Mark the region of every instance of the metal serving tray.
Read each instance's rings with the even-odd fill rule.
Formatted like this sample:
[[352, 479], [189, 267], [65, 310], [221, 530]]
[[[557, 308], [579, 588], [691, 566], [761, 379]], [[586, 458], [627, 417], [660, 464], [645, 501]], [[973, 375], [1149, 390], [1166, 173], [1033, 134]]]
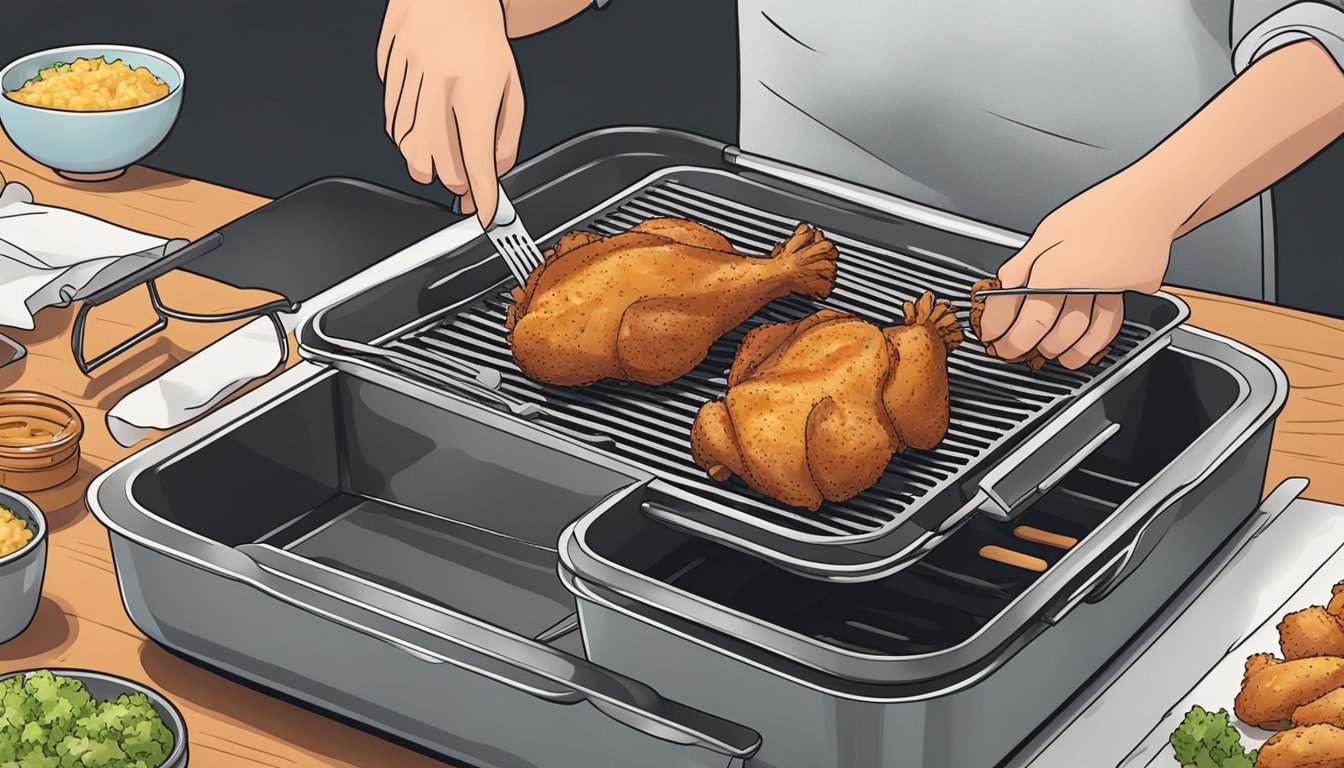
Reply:
[[[357, 360], [442, 386], [471, 387], [483, 379], [501, 383], [481, 396], [507, 400], [512, 412], [653, 472], [666, 499], [646, 504], [644, 513], [810, 576], [840, 580], [874, 579], [909, 565], [977, 511], [1007, 520], [1036, 498], [1067, 465], [1115, 435], [1115, 425], [1083, 416], [1104, 392], [1168, 342], [1170, 331], [1188, 316], [1186, 305], [1168, 294], [1127, 296], [1127, 321], [1108, 358], [1077, 373], [1052, 364], [1035, 373], [988, 357], [973, 336], [949, 359], [952, 416], [949, 434], [935, 451], [912, 451], [895, 459], [877, 484], [847, 502], [826, 504], [816, 513], [789, 508], [734, 480], [716, 484], [691, 459], [689, 433], [699, 406], [724, 394], [728, 369], [742, 336], [756, 324], [793, 321], [824, 307], [843, 309], [884, 325], [901, 321], [900, 305], [928, 290], [953, 302], [963, 326], [968, 326], [970, 286], [993, 271], [982, 266], [986, 235], [970, 223], [937, 229], [850, 205], [804, 199], [793, 183], [750, 178], [740, 169], [679, 166], [656, 171], [579, 215], [550, 228], [543, 244], [577, 228], [613, 236], [650, 217], [671, 216], [696, 220], [724, 234], [744, 253], [765, 254], [802, 220], [820, 227], [840, 248], [836, 291], [823, 302], [793, 296], [774, 302], [714, 345], [704, 363], [682, 378], [660, 388], [612, 381], [581, 389], [546, 386], [525, 378], [514, 363], [506, 341], [507, 271], [489, 248], [448, 254], [440, 275], [413, 274], [398, 279], [402, 296], [416, 290], [406, 282], [421, 279], [415, 302], [423, 316], [389, 324], [385, 302], [361, 298], [317, 315], [300, 336], [305, 352], [340, 365]], [[835, 192], [835, 182], [818, 181], [814, 186]], [[742, 156], [726, 152], [724, 160], [742, 164]]]

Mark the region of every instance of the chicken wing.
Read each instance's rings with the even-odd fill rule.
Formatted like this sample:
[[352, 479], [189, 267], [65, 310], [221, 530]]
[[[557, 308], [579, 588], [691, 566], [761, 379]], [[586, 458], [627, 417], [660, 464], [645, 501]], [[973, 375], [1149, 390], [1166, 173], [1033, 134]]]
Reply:
[[1234, 702], [1235, 715], [1245, 723], [1264, 728], [1275, 728], [1286, 724], [1299, 707], [1315, 701], [1327, 693], [1344, 685], [1344, 657], [1317, 657], [1278, 662], [1257, 654], [1247, 661], [1247, 672], [1242, 688]]
[[726, 397], [701, 407], [692, 430], [693, 459], [715, 480], [724, 481], [737, 474], [752, 488], [783, 503], [816, 511], [823, 501], [846, 501], [878, 481], [893, 456], [909, 447], [924, 449], [935, 447], [946, 434], [950, 415], [946, 356], [960, 344], [963, 335], [949, 304], [927, 293], [916, 303], [905, 303], [906, 324], [884, 330], [856, 316], [827, 309], [796, 322], [757, 327], [744, 338], [730, 371]]
[[1330, 613], [1325, 607], [1314, 606], [1286, 615], [1278, 626], [1281, 650], [1286, 660], [1298, 659], [1316, 656], [1333, 656], [1344, 657], [1344, 620]]
[[694, 222], [661, 218], [648, 220], [619, 235], [604, 237], [588, 232], [568, 233], [544, 254], [546, 259], [513, 294], [515, 299], [506, 320], [513, 355], [523, 373], [538, 381], [563, 386], [585, 386], [604, 379], [629, 380], [652, 385], [664, 384], [685, 375], [704, 359], [711, 344], [770, 302], [793, 292], [822, 299], [832, 290], [836, 274], [837, 249], [816, 229], [801, 223], [790, 238], [776, 246], [767, 259], [741, 254], [720, 234]]
[[1344, 618], [1344, 582], [1339, 582], [1332, 589], [1332, 598], [1327, 606], [1327, 612], [1337, 617]]
[[1328, 724], [1344, 728], [1344, 688], [1338, 688], [1327, 693], [1323, 696], [1298, 708], [1292, 715], [1291, 724], [1296, 727], [1313, 725]]
[[1255, 768], [1344, 768], [1344, 729], [1332, 725], [1320, 724], [1283, 731], [1272, 736], [1259, 751]]

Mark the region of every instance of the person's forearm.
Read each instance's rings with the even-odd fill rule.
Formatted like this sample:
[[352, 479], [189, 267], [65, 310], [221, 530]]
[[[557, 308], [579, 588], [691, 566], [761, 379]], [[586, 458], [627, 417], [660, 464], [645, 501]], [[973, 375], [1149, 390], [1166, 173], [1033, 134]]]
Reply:
[[559, 25], [591, 6], [591, 0], [501, 0], [506, 20], [506, 31], [510, 38], [524, 37]]
[[1266, 189], [1301, 165], [1344, 133], [1344, 73], [1320, 43], [1308, 39], [1278, 49], [1253, 64], [1198, 113], [1144, 157], [1119, 175], [1168, 218], [1175, 238], [1181, 236]]

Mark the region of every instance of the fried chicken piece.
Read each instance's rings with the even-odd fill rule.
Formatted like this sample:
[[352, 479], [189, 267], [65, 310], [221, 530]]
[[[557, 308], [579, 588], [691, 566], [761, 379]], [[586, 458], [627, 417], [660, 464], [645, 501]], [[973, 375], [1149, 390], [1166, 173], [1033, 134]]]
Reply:
[[927, 293], [915, 304], [905, 302], [905, 324], [883, 329], [851, 314], [827, 309], [795, 322], [757, 327], [743, 339], [731, 369], [725, 398], [702, 406], [691, 431], [694, 461], [719, 482], [738, 474], [754, 490], [792, 506], [818, 510], [823, 500], [837, 502], [851, 498], [877, 482], [894, 455], [911, 447], [930, 450], [944, 438], [950, 421], [946, 356], [962, 342], [962, 332], [950, 304]]
[[685, 375], [704, 359], [711, 344], [770, 302], [793, 292], [817, 298], [828, 297], [835, 281], [837, 250], [819, 231], [803, 223], [765, 259], [736, 252], [723, 236], [697, 223], [660, 217], [643, 222], [627, 232], [607, 238], [586, 231], [563, 235], [522, 287], [517, 289], [506, 320], [513, 356], [524, 374], [538, 381], [563, 386], [586, 386], [604, 379], [630, 380], [652, 385], [664, 384]]
[[1303, 705], [1294, 712], [1290, 723], [1296, 727], [1314, 725], [1328, 724], [1344, 728], [1344, 688], [1338, 688], [1311, 702]]
[[1272, 736], [1259, 751], [1255, 768], [1344, 768], [1344, 730], [1333, 725], [1323, 724], [1285, 730]]
[[1278, 625], [1280, 644], [1284, 659], [1290, 660], [1318, 656], [1333, 656], [1344, 657], [1344, 620], [1328, 612], [1325, 607], [1313, 606], [1303, 610], [1287, 614]]
[[1257, 673], [1274, 665], [1283, 663], [1283, 660], [1279, 659], [1272, 654], [1266, 653], [1261, 653], [1250, 655], [1244, 663], [1243, 689], [1247, 682]]
[[1327, 612], [1337, 617], [1344, 618], [1344, 582], [1340, 582], [1332, 587], [1332, 598], [1326, 608]]
[[[995, 278], [990, 278], [975, 283], [971, 290], [972, 303], [969, 321], [973, 333], [984, 345], [988, 355], [999, 358], [992, 344], [985, 342], [982, 332], [982, 322], [985, 309], [985, 299], [977, 295], [982, 291], [1002, 289], [1002, 282]], [[1032, 371], [1040, 370], [1048, 361], [1038, 350], [1034, 349], [1027, 353], [1012, 359], [1000, 358], [1009, 363], [1020, 363], [1025, 362]], [[1111, 348], [1108, 346], [1096, 354], [1088, 363], [1095, 365], [1108, 355]]]
[[1344, 686], [1344, 657], [1314, 657], [1274, 663], [1268, 663], [1259, 655], [1247, 660], [1247, 672], [1242, 689], [1234, 701], [1234, 710], [1240, 721], [1259, 727], [1272, 729], [1287, 723], [1298, 708], [1314, 701], [1331, 691]]

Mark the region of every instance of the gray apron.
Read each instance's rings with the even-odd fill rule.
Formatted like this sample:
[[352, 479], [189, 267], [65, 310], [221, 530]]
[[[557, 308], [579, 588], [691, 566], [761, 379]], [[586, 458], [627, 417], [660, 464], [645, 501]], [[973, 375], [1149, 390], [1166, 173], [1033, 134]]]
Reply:
[[[744, 151], [770, 157], [1025, 234], [1056, 206], [1143, 155], [1204, 105], [1254, 56], [1304, 36], [1279, 12], [1286, 3], [1270, 0], [1192, 0], [1018, 0], [739, 0], [741, 102], [740, 145]], [[1273, 299], [1273, 222], [1266, 192], [1175, 242], [1167, 282], [1251, 298]], [[1321, 3], [1313, 27], [1344, 20], [1338, 9]]]

